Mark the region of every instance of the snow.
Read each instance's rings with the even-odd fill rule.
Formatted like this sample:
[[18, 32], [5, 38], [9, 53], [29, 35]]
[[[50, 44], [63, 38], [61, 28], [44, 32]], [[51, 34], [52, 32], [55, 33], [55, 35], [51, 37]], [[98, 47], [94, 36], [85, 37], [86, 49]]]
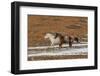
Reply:
[[36, 56], [49, 55], [87, 55], [87, 50], [88, 52], [87, 48], [83, 48], [79, 49], [70, 49], [66, 50], [68, 49], [63, 49], [59, 51], [57, 50], [53, 52], [48, 52], [42, 51], [39, 53], [35, 53], [27, 55], [30, 56]]
[[[58, 47], [60, 46], [56, 45], [53, 45], [55, 46], [45, 46], [33, 47], [28, 47], [28, 49], [45, 49], [49, 47], [49, 48]], [[73, 46], [82, 46], [87, 45], [87, 42], [82, 42], [78, 44], [73, 44]], [[69, 47], [69, 45], [68, 44], [64, 44], [63, 47]]]
[[[39, 48], [41, 49], [35, 48], [31, 48], [31, 51], [29, 47], [28, 55], [29, 57], [32, 56], [39, 56], [48, 55], [52, 56], [57, 55], [87, 55], [88, 53], [88, 51], [87, 44], [75, 44], [72, 46], [76, 46], [76, 47], [68, 48], [70, 47], [65, 48], [67, 47], [60, 48], [62, 49], [57, 48], [57, 46], [54, 47], [56, 48], [50, 48], [52, 47], [49, 48], [45, 47]], [[69, 45], [64, 45], [67, 46]], [[78, 46], [79, 47], [77, 47], [77, 46]], [[43, 50], [43, 48], [44, 48], [44, 49]], [[38, 49], [38, 50], [37, 51], [37, 49]]]

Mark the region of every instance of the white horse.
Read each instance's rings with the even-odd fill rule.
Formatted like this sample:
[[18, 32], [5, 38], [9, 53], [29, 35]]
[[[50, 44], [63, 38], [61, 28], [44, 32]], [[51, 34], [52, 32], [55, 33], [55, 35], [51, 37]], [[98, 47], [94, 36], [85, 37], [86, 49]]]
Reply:
[[51, 42], [51, 46], [55, 46], [53, 45], [57, 44], [59, 45], [59, 48], [61, 48], [63, 43], [65, 42], [64, 36], [59, 33], [46, 33], [45, 37], [43, 38], [47, 39], [48, 38]]

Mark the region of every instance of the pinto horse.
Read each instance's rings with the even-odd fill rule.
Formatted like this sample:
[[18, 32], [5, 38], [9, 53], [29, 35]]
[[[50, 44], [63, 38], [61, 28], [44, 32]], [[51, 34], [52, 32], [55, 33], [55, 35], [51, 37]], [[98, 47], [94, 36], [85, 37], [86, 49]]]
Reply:
[[79, 42], [79, 39], [76, 37], [74, 38], [70, 36], [63, 36], [62, 34], [58, 33], [53, 33], [49, 32], [51, 33], [46, 33], [45, 37], [43, 38], [47, 39], [48, 38], [51, 42], [51, 46], [55, 46], [53, 45], [58, 44], [60, 49], [62, 46], [62, 44], [67, 43], [68, 41], [69, 47], [73, 47], [72, 46], [73, 41]]

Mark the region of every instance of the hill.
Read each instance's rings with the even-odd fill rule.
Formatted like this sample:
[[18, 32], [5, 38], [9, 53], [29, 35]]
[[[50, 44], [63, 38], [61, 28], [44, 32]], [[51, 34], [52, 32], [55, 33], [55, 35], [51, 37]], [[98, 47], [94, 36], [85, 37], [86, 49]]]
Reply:
[[[38, 46], [49, 45], [50, 43], [49, 41], [44, 39], [45, 33], [48, 32], [58, 32], [64, 35], [77, 36], [81, 38], [82, 38], [86, 35], [87, 35], [88, 28], [88, 24], [87, 21], [88, 23], [88, 18], [86, 17], [68, 16], [47, 16], [43, 15], [45, 16], [41, 15], [28, 15], [28, 46], [32, 47], [33, 46]], [[86, 37], [87, 39], [87, 36]]]

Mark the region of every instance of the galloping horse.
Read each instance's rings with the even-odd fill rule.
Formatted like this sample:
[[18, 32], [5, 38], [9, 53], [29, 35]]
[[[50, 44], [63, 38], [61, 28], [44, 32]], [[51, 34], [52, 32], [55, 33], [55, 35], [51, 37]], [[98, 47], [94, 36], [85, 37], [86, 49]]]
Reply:
[[48, 38], [51, 42], [51, 46], [55, 45], [56, 44], [60, 45], [59, 46], [60, 49], [62, 47], [62, 43], [63, 44], [68, 42], [69, 43], [69, 47], [73, 47], [72, 46], [73, 41], [79, 42], [79, 39], [76, 37], [74, 38], [70, 36], [63, 36], [62, 34], [58, 33], [53, 33], [49, 32], [48, 34], [47, 32], [44, 38], [47, 39]]

